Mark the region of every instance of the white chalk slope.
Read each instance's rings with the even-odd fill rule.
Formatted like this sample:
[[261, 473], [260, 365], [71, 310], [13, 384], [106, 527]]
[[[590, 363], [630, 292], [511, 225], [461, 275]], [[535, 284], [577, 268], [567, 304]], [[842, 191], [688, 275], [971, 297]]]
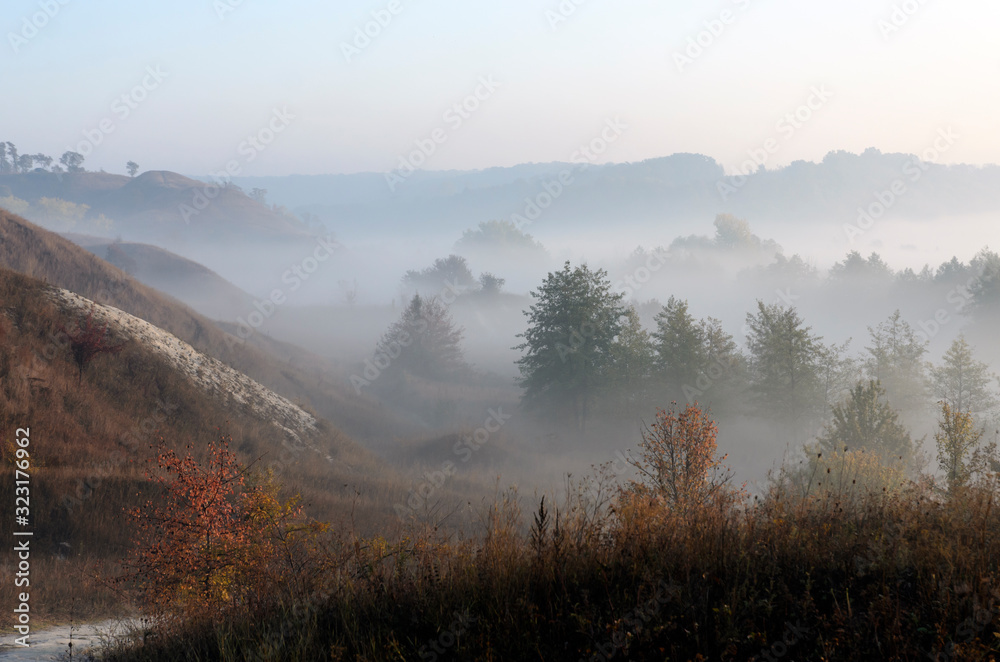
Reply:
[[95, 323], [108, 326], [110, 332], [116, 337], [139, 343], [163, 358], [208, 395], [236, 408], [242, 413], [273, 424], [295, 441], [311, 446], [317, 431], [315, 418], [285, 398], [268, 389], [244, 374], [233, 369], [216, 359], [203, 354], [164, 330], [114, 307], [102, 305], [63, 289], [51, 288], [52, 298], [63, 308], [73, 312], [76, 316], [84, 316], [93, 310]]

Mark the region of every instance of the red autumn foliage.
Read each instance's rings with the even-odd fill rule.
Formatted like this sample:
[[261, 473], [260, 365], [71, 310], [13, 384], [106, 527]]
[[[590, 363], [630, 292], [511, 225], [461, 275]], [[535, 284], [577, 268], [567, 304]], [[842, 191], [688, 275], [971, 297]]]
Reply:
[[72, 355], [78, 367], [78, 382], [82, 381], [82, 373], [92, 359], [101, 354], [118, 354], [124, 347], [125, 343], [114, 344], [109, 341], [107, 324], [100, 326], [96, 325], [93, 320], [94, 311], [92, 307], [87, 316], [74, 332], [70, 332], [64, 325], [59, 325], [59, 331], [66, 335]]
[[314, 546], [317, 536], [326, 526], [303, 519], [298, 497], [281, 504], [277, 498], [278, 486], [267, 477], [253, 477], [228, 448], [230, 437], [221, 437], [217, 443], [209, 443], [205, 467], [189, 454], [182, 458], [160, 440], [155, 460], [160, 473], [153, 478], [161, 493], [130, 513], [138, 528], [138, 541], [126, 564], [127, 571], [123, 578], [137, 588], [146, 608], [160, 616], [210, 616], [231, 608], [255, 609], [281, 599], [285, 593], [308, 589], [300, 585], [304, 578], [321, 574], [312, 566], [320, 557]]

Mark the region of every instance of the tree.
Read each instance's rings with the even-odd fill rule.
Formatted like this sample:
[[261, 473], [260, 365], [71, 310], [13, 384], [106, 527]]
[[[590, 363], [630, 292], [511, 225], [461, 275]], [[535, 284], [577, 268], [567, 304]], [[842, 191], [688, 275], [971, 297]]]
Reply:
[[39, 167], [45, 170], [49, 169], [53, 161], [52, 157], [46, 155], [41, 153], [39, 153], [32, 156], [35, 163]]
[[959, 488], [965, 486], [976, 471], [985, 468], [983, 460], [989, 457], [995, 459], [996, 448], [994, 443], [984, 452], [975, 452], [984, 433], [976, 428], [971, 413], [953, 409], [948, 402], [941, 402], [942, 418], [939, 424], [939, 431], [935, 434], [938, 450], [938, 459], [940, 468], [945, 474], [948, 492], [953, 493]]
[[619, 334], [612, 344], [609, 377], [609, 384], [617, 397], [623, 404], [627, 413], [631, 415], [644, 405], [648, 398], [648, 386], [655, 362], [655, 350], [649, 334], [643, 327], [638, 314], [633, 306], [629, 306], [624, 312], [624, 321]]
[[583, 429], [593, 398], [606, 386], [613, 357], [612, 346], [621, 331], [621, 318], [626, 314], [622, 304], [623, 295], [613, 292], [605, 270], [591, 271], [585, 264], [573, 269], [567, 261], [561, 271], [549, 273], [539, 288], [531, 293], [536, 301], [525, 314], [528, 318], [528, 329], [517, 337], [524, 338], [524, 342], [514, 348], [525, 353], [517, 362], [520, 372], [519, 384], [525, 389], [522, 400], [528, 409], [543, 410], [548, 407], [571, 410], [579, 429]]
[[480, 291], [484, 294], [491, 295], [495, 295], [500, 293], [506, 282], [504, 278], [500, 278], [489, 272], [485, 272], [480, 275], [479, 281], [480, 285]]
[[10, 161], [10, 171], [15, 174], [19, 173], [19, 154], [15, 145], [9, 141], [6, 143], [7, 147], [7, 151]]
[[281, 504], [277, 499], [278, 486], [266, 476], [255, 480], [229, 449], [230, 437], [222, 437], [207, 447], [207, 461], [203, 466], [190, 455], [181, 457], [161, 440], [155, 445], [158, 474], [146, 473], [160, 489], [156, 498], [129, 512], [138, 529], [136, 545], [127, 558], [124, 579], [139, 588], [145, 606], [160, 616], [215, 616], [224, 608], [252, 609], [278, 601], [294, 582], [293, 571], [308, 558], [308, 547], [325, 527], [303, 519], [297, 497]]
[[465, 258], [457, 255], [451, 255], [446, 258], [437, 258], [432, 266], [420, 271], [412, 270], [407, 271], [403, 278], [404, 285], [408, 286], [418, 292], [437, 294], [448, 288], [459, 292], [474, 289], [476, 282]]
[[66, 168], [67, 172], [83, 172], [83, 168], [84, 156], [76, 152], [70, 151], [66, 151], [60, 158], [60, 163]]
[[26, 154], [20, 155], [17, 160], [17, 167], [19, 172], [23, 173], [27, 173], [31, 171], [34, 163], [34, 155]]
[[696, 388], [696, 383], [707, 361], [704, 331], [688, 311], [688, 303], [671, 296], [664, 308], [655, 318], [657, 329], [653, 334], [658, 360], [657, 365], [671, 397], [677, 397]]
[[821, 365], [825, 349], [820, 338], [811, 333], [811, 327], [806, 327], [794, 307], [784, 308], [777, 304], [767, 305], [758, 300], [758, 313], [747, 315], [747, 344], [750, 354], [750, 382], [759, 404], [767, 413], [777, 416], [789, 423], [816, 416], [825, 404], [825, 394], [821, 377]]
[[866, 260], [858, 251], [851, 251], [842, 262], [835, 263], [830, 271], [830, 279], [841, 281], [877, 281], [888, 282], [894, 276], [891, 269], [878, 254], [873, 252]]
[[631, 483], [631, 491], [640, 495], [649, 493], [664, 500], [669, 508], [682, 510], [692, 506], [712, 503], [733, 477], [724, 463], [727, 456], [717, 457], [717, 426], [696, 403], [688, 405], [682, 412], [676, 412], [676, 402], [667, 410], [658, 409], [655, 422], [643, 429], [639, 458], [634, 464], [640, 476], [640, 481]]
[[82, 381], [82, 374], [87, 365], [96, 357], [102, 354], [118, 354], [123, 348], [125, 343], [114, 344], [110, 342], [107, 332], [108, 328], [106, 323], [102, 328], [93, 322], [93, 307], [87, 316], [74, 332], [68, 331], [65, 326], [60, 325], [59, 330], [67, 336], [73, 358], [78, 367], [78, 383]]
[[833, 408], [833, 418], [819, 441], [819, 447], [827, 454], [861, 449], [878, 454], [883, 461], [901, 457], [906, 463], [912, 459], [914, 445], [909, 433], [899, 421], [897, 412], [892, 409], [886, 397], [886, 392], [876, 380], [854, 386], [846, 400]]
[[442, 380], [457, 377], [468, 369], [461, 347], [463, 331], [455, 326], [445, 306], [435, 298], [425, 299], [415, 294], [398, 321], [392, 324], [377, 344], [376, 357], [388, 357], [389, 363], [386, 371], [400, 375], [404, 371], [421, 378]]
[[0, 141], [0, 174], [9, 174], [12, 170], [11, 162], [8, 159], [8, 148], [6, 142]]
[[690, 402], [692, 397], [703, 399], [706, 394], [710, 394], [713, 410], [717, 413], [730, 406], [745, 383], [747, 367], [745, 358], [739, 349], [732, 335], [724, 331], [721, 320], [709, 317], [700, 322], [701, 335], [703, 339], [705, 364], [703, 375], [695, 384], [695, 392], [685, 395]]
[[545, 248], [530, 235], [520, 231], [513, 222], [505, 220], [491, 220], [479, 223], [477, 229], [466, 230], [455, 246], [456, 250], [463, 251], [469, 250], [483, 252], [517, 253], [524, 257], [535, 255], [545, 255]]
[[343, 279], [338, 281], [338, 284], [341, 289], [345, 301], [349, 306], [353, 306], [356, 303], [358, 294], [358, 283], [357, 279]]
[[267, 205], [267, 189], [259, 188], [256, 187], [251, 189], [250, 196], [252, 199], [262, 205]]
[[960, 335], [945, 354], [941, 365], [932, 369], [933, 384], [935, 396], [948, 403], [952, 409], [961, 412], [969, 412], [974, 415], [987, 413], [998, 405], [997, 394], [989, 387], [996, 377], [990, 372], [988, 364], [975, 360], [972, 347], [966, 342], [965, 337]]
[[136, 162], [132, 161], [127, 161], [126, 168], [127, 172], [130, 177], [135, 177], [139, 170], [139, 166]]
[[970, 287], [972, 298], [972, 310], [978, 322], [994, 322], [1000, 314], [1000, 256], [995, 252], [984, 249], [972, 260], [972, 265], [979, 275]]
[[874, 328], [868, 327], [871, 345], [865, 348], [867, 355], [864, 360], [864, 370], [868, 378], [879, 382], [894, 405], [903, 412], [923, 411], [927, 403], [928, 380], [923, 358], [927, 351], [928, 341], [920, 341], [911, 326], [901, 319], [900, 311], [896, 310], [886, 321]]

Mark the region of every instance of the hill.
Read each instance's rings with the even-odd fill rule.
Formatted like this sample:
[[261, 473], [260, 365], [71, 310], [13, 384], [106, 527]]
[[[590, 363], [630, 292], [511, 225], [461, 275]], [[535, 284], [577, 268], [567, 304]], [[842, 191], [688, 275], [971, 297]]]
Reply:
[[[353, 437], [362, 439], [405, 434], [411, 430], [384, 410], [378, 402], [359, 396], [348, 388], [338, 365], [293, 346], [275, 343], [257, 333], [243, 340], [220, 329], [216, 324], [176, 301], [137, 281], [121, 270], [59, 236], [0, 209], [0, 266], [73, 292], [98, 303], [115, 307], [166, 331], [203, 353], [219, 360], [282, 395], [315, 410], [319, 416], [336, 421]], [[264, 348], [280, 349], [276, 356]]]
[[[637, 162], [593, 165], [574, 163], [531, 164], [477, 171], [419, 171], [392, 190], [381, 173], [279, 177], [245, 177], [234, 180], [242, 186], [266, 188], [274, 201], [301, 213], [313, 213], [349, 238], [367, 233], [422, 229], [456, 236], [483, 220], [524, 218], [536, 235], [556, 236], [569, 230], [600, 229], [609, 225], [654, 228], [730, 213], [756, 220], [797, 225], [852, 222], [858, 216], [857, 209], [875, 203], [874, 193], [888, 190], [897, 179], [904, 184], [907, 193], [890, 205], [889, 217], [927, 219], [1000, 210], [1000, 166], [943, 165], [922, 161], [919, 155], [888, 153], [870, 149], [861, 154], [831, 152], [820, 163], [797, 161], [779, 169], [747, 165], [747, 177], [736, 177], [707, 155], [679, 154]], [[569, 185], [556, 187], [561, 174], [570, 175]], [[532, 201], [540, 207], [529, 215]], [[923, 157], [935, 161], [939, 152]]]
[[154, 288], [183, 302], [199, 313], [211, 319], [231, 321], [246, 315], [253, 310], [253, 297], [203, 265], [155, 246], [147, 244], [113, 241], [104, 238], [70, 233], [62, 235], [67, 239], [123, 270], [140, 282]]
[[[30, 457], [33, 564], [32, 585], [39, 616], [67, 617], [74, 597], [79, 609], [108, 613], [116, 601], [106, 586], [94, 584], [88, 567], [96, 566], [111, 572], [129, 548], [131, 531], [125, 510], [138, 506], [140, 494], [148, 494], [147, 461], [154, 458], [150, 445], [162, 438], [168, 447], [202, 457], [207, 443], [227, 434], [242, 463], [271, 471], [289, 493], [303, 494], [310, 514], [348, 525], [352, 513], [361, 515], [365, 526], [391, 521], [390, 499], [403, 497], [393, 471], [331, 424], [168, 333], [121, 310], [96, 303], [61, 288], [0, 268], [0, 450], [5, 467], [14, 459], [15, 428], [28, 428], [31, 436]], [[64, 331], [86, 326], [88, 313], [114, 344], [124, 343], [119, 354], [96, 357], [78, 376]], [[0, 496], [13, 504], [14, 482], [7, 479], [0, 488]], [[12, 600], [13, 582], [4, 582], [0, 597]]]
[[243, 241], [250, 237], [262, 240], [294, 241], [307, 239], [308, 235], [303, 224], [293, 216], [280, 213], [250, 198], [235, 186], [219, 187], [166, 171], [149, 171], [135, 178], [98, 172], [56, 173], [35, 171], [21, 174], [7, 174], [0, 178], [0, 197], [12, 196], [33, 203], [46, 196], [89, 206], [88, 215], [104, 215], [115, 222], [113, 232], [131, 239], [144, 239], [158, 244], [190, 240], [189, 238], [221, 240], [226, 239]]

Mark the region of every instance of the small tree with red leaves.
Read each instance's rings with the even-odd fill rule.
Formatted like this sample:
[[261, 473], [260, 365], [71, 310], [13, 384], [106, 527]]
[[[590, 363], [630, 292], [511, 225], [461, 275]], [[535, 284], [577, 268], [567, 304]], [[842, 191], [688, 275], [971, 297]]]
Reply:
[[655, 422], [643, 430], [640, 457], [634, 464], [640, 475], [640, 482], [631, 484], [631, 491], [640, 494], [649, 494], [661, 498], [672, 508], [683, 508], [692, 505], [712, 503], [722, 492], [732, 477], [729, 468], [723, 464], [728, 455], [717, 457], [717, 426], [695, 402], [679, 413], [675, 411], [676, 403], [668, 410], [658, 409]]
[[209, 617], [227, 608], [260, 608], [293, 589], [304, 591], [303, 572], [317, 557], [311, 544], [325, 527], [312, 521], [304, 521], [297, 497], [283, 504], [277, 498], [278, 486], [270, 480], [255, 481], [228, 448], [230, 437], [221, 437], [217, 443], [209, 443], [205, 467], [189, 454], [182, 458], [161, 439], [155, 448], [158, 473], [152, 480], [161, 488], [158, 497], [129, 512], [138, 527], [137, 545], [126, 562], [126, 573], [120, 578], [137, 588], [147, 609], [160, 616]]
[[65, 326], [59, 325], [59, 331], [66, 335], [73, 358], [78, 367], [78, 382], [82, 382], [82, 373], [91, 360], [101, 354], [118, 354], [123, 348], [125, 343], [112, 344], [108, 336], [108, 325], [98, 326], [93, 321], [94, 310], [92, 307], [87, 316], [74, 332], [70, 332]]

